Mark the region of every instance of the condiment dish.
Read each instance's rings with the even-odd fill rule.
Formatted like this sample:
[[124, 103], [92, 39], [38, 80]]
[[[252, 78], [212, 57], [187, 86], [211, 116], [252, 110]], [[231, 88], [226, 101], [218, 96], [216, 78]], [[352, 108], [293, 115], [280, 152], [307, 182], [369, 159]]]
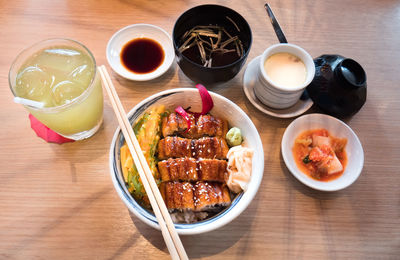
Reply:
[[[211, 114], [227, 119], [230, 125], [240, 128], [244, 138], [245, 146], [254, 150], [251, 178], [246, 191], [238, 194], [233, 198], [230, 206], [214, 216], [198, 222], [190, 224], [175, 224], [175, 228], [179, 234], [186, 235], [198, 234], [214, 230], [229, 223], [245, 210], [252, 201], [256, 194], [262, 179], [264, 170], [264, 159], [263, 146], [258, 132], [251, 120], [242, 109], [231, 101], [220, 95], [210, 92], [214, 105]], [[158, 223], [153, 213], [140, 206], [127, 190], [120, 163], [120, 148], [124, 143], [124, 138], [118, 126], [111, 143], [110, 150], [110, 168], [112, 180], [115, 188], [118, 194], [129, 210], [145, 223], [152, 227], [159, 229]], [[164, 91], [149, 97], [137, 104], [127, 115], [132, 125], [144, 112], [149, 110], [153, 106], [163, 105], [170, 110], [179, 105], [183, 107], [191, 106], [192, 111], [201, 111], [201, 99], [197, 89], [191, 88], [181, 88]]]
[[[169, 69], [173, 62], [174, 58], [174, 51], [171, 38], [167, 32], [161, 28], [150, 24], [132, 24], [121, 29], [112, 36], [108, 42], [106, 52], [107, 60], [112, 69], [118, 74], [123, 77], [131, 80], [142, 81], [150, 80], [159, 77]], [[127, 69], [121, 62], [121, 52], [124, 46], [129, 42], [138, 38], [147, 38], [155, 41], [160, 44], [164, 52], [164, 59], [161, 64], [155, 70], [148, 73], [136, 73]]]
[[[335, 191], [343, 189], [351, 185], [360, 176], [364, 162], [364, 154], [362, 146], [357, 136], [350, 127], [343, 122], [333, 117], [322, 114], [309, 114], [300, 117], [293, 121], [286, 129], [283, 136], [281, 144], [281, 150], [284, 161], [287, 167], [293, 175], [302, 183], [314, 189], [324, 191]], [[339, 138], [347, 138], [346, 152], [348, 161], [344, 171], [342, 175], [336, 179], [327, 182], [315, 180], [299, 170], [294, 159], [292, 151], [296, 137], [304, 131], [319, 128], [323, 128], [329, 131], [333, 135]]]

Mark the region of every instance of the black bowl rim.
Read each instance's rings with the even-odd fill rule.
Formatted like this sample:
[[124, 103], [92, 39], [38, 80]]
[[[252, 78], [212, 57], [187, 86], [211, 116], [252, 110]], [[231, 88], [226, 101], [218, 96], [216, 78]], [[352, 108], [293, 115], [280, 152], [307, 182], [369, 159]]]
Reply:
[[226, 9], [236, 14], [243, 19], [243, 20], [248, 27], [249, 29], [249, 46], [242, 57], [234, 62], [230, 64], [222, 66], [214, 67], [208, 68], [210, 67], [205, 67], [199, 64], [192, 61], [182, 54], [182, 58], [199, 68], [207, 71], [211, 71], [217, 69], [221, 69], [228, 68], [242, 62], [244, 60], [246, 60], [251, 48], [252, 44], [252, 40], [253, 40], [251, 28], [246, 19], [240, 14], [236, 11], [228, 7], [220, 5], [212, 4], [206, 4], [202, 5], [199, 5], [188, 9], [179, 16], [174, 25], [172, 35], [172, 39], [175, 51], [181, 53], [177, 50], [179, 49], [175, 41], [175, 37], [174, 37], [176, 29], [177, 23], [181, 18], [183, 16], [190, 11], [202, 7], [202, 8], [207, 7], [218, 7]]

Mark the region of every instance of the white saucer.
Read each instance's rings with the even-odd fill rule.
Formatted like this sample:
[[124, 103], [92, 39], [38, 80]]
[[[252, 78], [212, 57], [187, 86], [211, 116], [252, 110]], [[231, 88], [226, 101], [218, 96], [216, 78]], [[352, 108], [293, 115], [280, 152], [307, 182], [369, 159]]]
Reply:
[[254, 86], [256, 82], [257, 76], [257, 65], [261, 56], [258, 56], [251, 61], [247, 66], [243, 78], [243, 89], [246, 96], [251, 103], [258, 109], [262, 112], [271, 116], [275, 117], [284, 118], [288, 118], [295, 117], [304, 113], [313, 105], [313, 101], [309, 98], [306, 100], [300, 100], [294, 105], [286, 109], [275, 109], [267, 106], [260, 101], [255, 95], [254, 90]]
[[[171, 37], [169, 35], [166, 31], [159, 27], [149, 24], [134, 24], [122, 28], [111, 37], [107, 45], [106, 54], [107, 60], [113, 70], [122, 77], [132, 80], [141, 81], [151, 80], [160, 76], [168, 70], [174, 61], [175, 55]], [[165, 56], [163, 63], [154, 71], [148, 73], [140, 74], [130, 71], [123, 66], [121, 62], [120, 55], [122, 49], [125, 44], [136, 38], [149, 38], [154, 40], [160, 44], [163, 49]]]

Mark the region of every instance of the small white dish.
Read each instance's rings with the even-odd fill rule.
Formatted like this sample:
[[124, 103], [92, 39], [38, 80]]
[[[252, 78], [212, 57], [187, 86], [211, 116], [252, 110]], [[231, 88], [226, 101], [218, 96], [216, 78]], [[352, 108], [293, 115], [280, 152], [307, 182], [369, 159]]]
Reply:
[[[160, 76], [168, 70], [172, 64], [175, 56], [171, 37], [166, 31], [159, 27], [149, 24], [134, 24], [122, 28], [111, 37], [107, 45], [106, 52], [107, 60], [113, 70], [122, 77], [132, 80], [141, 81], [151, 80]], [[127, 69], [122, 65], [120, 55], [122, 49], [126, 43], [137, 38], [149, 38], [159, 43], [162, 47], [165, 55], [163, 63], [155, 70], [151, 72], [142, 74], [135, 73]]]
[[274, 117], [283, 118], [290, 118], [295, 117], [304, 113], [313, 105], [313, 101], [309, 98], [305, 100], [300, 99], [297, 103], [290, 107], [285, 109], [275, 109], [267, 106], [260, 101], [256, 96], [254, 92], [254, 87], [257, 82], [257, 74], [259, 59], [261, 59], [261, 56], [258, 56], [251, 61], [247, 66], [243, 78], [243, 89], [246, 96], [251, 103], [259, 110], [264, 113]]
[[[300, 117], [293, 121], [286, 129], [281, 142], [281, 150], [284, 161], [287, 167], [290, 171], [299, 181], [308, 186], [317, 190], [326, 191], [335, 191], [343, 189], [351, 185], [360, 175], [364, 164], [364, 154], [362, 146], [357, 136], [347, 124], [333, 117], [322, 114], [309, 114]], [[323, 128], [328, 130], [333, 136], [341, 138], [347, 138], [346, 152], [348, 161], [345, 170], [341, 176], [331, 181], [326, 182], [314, 180], [299, 170], [294, 160], [292, 150], [296, 137], [305, 130]]]

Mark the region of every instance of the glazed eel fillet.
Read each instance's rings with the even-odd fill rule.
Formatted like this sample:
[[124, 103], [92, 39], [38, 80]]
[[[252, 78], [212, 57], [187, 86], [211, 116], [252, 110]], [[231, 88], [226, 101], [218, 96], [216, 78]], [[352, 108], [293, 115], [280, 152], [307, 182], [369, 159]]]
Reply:
[[160, 191], [169, 211], [171, 212], [188, 210], [195, 211], [214, 211], [221, 207], [225, 207], [230, 205], [231, 201], [228, 189], [224, 184], [213, 182], [202, 182], [200, 181], [193, 184], [189, 182], [163, 182], [160, 186]]
[[187, 121], [180, 115], [176, 113], [172, 113], [168, 116], [163, 118], [162, 125], [162, 133], [164, 137], [175, 135], [178, 135], [183, 137], [188, 138], [196, 139], [201, 137], [208, 136], [225, 137], [228, 130], [228, 125], [227, 121], [210, 115], [201, 115], [196, 118], [193, 114], [189, 114], [191, 126], [187, 132]]
[[198, 139], [189, 139], [177, 137], [167, 137], [159, 141], [158, 146], [158, 159], [163, 160], [170, 158], [190, 157], [194, 158], [215, 159], [226, 159], [229, 148], [224, 138], [210, 137], [205, 137]]
[[158, 162], [158, 167], [161, 177], [162, 182], [173, 181], [189, 181], [193, 182], [198, 181], [211, 181], [220, 182], [224, 183], [228, 177], [227, 168], [227, 163], [225, 160], [211, 159], [203, 159], [197, 160], [193, 158], [184, 157], [184, 158], [170, 159]]

